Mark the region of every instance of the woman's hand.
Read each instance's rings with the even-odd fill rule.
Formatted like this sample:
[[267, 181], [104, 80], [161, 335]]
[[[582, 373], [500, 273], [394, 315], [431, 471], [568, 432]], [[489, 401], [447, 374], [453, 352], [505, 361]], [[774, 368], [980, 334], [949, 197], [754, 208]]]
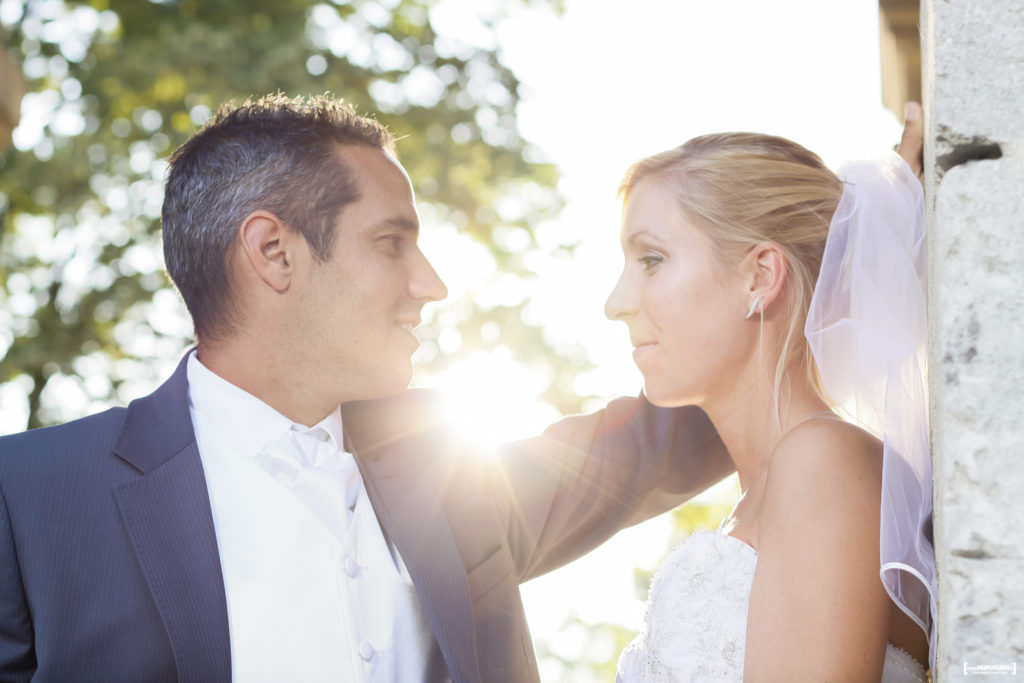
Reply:
[[896, 147], [897, 153], [906, 161], [917, 177], [921, 179], [923, 175], [923, 120], [921, 104], [911, 101], [905, 104], [905, 119], [904, 128], [900, 143]]

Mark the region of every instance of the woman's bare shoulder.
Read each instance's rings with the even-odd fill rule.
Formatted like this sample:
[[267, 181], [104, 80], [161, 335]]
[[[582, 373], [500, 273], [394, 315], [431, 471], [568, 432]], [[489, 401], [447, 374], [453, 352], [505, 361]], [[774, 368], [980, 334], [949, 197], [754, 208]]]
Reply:
[[847, 475], [869, 474], [876, 471], [880, 477], [882, 461], [882, 442], [864, 429], [836, 417], [821, 416], [806, 420], [788, 431], [780, 440], [773, 451], [769, 464], [769, 477], [788, 479], [792, 477], [800, 479], [810, 476], [842, 479]]
[[873, 521], [863, 527], [877, 538], [877, 518], [881, 492], [882, 442], [864, 429], [836, 418], [820, 417], [799, 424], [784, 435], [774, 450], [769, 463], [765, 484], [765, 522], [789, 526], [800, 519], [800, 527], [845, 525], [842, 520], [850, 521], [850, 515]]

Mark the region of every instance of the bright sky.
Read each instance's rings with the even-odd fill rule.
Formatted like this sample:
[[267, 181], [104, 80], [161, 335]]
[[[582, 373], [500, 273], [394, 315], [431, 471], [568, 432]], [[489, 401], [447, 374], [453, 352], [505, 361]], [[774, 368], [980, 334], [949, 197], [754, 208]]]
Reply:
[[[563, 17], [539, 10], [522, 11], [500, 25], [499, 38], [505, 61], [524, 83], [526, 98], [519, 111], [522, 133], [560, 167], [567, 205], [556, 221], [537, 229], [542, 245], [584, 240], [573, 261], [541, 259], [531, 307], [556, 339], [585, 343], [598, 370], [581, 378], [578, 390], [606, 397], [636, 393], [642, 381], [632, 364], [626, 329], [603, 318], [602, 307], [622, 265], [617, 238], [619, 210], [614, 193], [625, 169], [638, 158], [673, 147], [698, 134], [728, 130], [749, 130], [787, 136], [820, 154], [833, 167], [843, 160], [878, 156], [899, 140], [899, 122], [881, 106], [877, 0], [826, 2], [816, 0], [568, 0]], [[616, 622], [635, 630], [641, 623], [644, 605], [634, 597], [633, 566], [654, 567], [667, 548], [668, 521], [662, 518], [629, 530], [579, 562], [523, 587], [534, 639], [547, 639], [571, 661], [586, 646], [574, 634], [557, 630], [571, 612], [590, 622]], [[535, 433], [554, 417], [552, 410], [536, 404], [538, 380], [500, 353], [439, 379], [475, 398], [467, 404], [505, 409], [477, 415], [470, 422], [504, 438]], [[485, 274], [472, 272], [444, 232], [424, 232], [424, 249], [447, 279], [454, 299], [462, 288], [473, 288]], [[434, 18], [439, 31], [469, 37], [476, 35], [471, 18], [480, 15], [480, 0], [445, 0]], [[564, 680], [565, 672], [548, 671], [546, 678]]]

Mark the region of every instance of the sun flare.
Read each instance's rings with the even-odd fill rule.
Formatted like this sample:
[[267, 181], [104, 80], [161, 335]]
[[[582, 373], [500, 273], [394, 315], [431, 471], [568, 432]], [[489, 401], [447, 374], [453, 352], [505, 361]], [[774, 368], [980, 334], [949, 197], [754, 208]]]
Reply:
[[480, 453], [491, 452], [493, 445], [537, 434], [560, 417], [557, 410], [537, 398], [548, 382], [543, 375], [513, 360], [511, 352], [507, 347], [499, 346], [492, 350], [474, 352], [465, 360], [457, 363], [430, 379], [429, 383], [442, 391], [448, 413], [463, 436], [480, 447]]

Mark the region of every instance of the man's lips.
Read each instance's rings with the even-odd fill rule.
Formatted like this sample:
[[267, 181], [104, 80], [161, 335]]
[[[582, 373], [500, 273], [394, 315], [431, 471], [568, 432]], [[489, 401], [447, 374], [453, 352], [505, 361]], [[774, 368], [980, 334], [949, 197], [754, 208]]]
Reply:
[[414, 331], [415, 329], [420, 323], [420, 319], [408, 320], [399, 320], [395, 322], [396, 326], [408, 335], [409, 342], [417, 347], [419, 346], [420, 342]]
[[416, 312], [412, 312], [408, 317], [396, 318], [395, 323], [397, 326], [411, 333], [417, 327], [421, 324], [421, 316]]

